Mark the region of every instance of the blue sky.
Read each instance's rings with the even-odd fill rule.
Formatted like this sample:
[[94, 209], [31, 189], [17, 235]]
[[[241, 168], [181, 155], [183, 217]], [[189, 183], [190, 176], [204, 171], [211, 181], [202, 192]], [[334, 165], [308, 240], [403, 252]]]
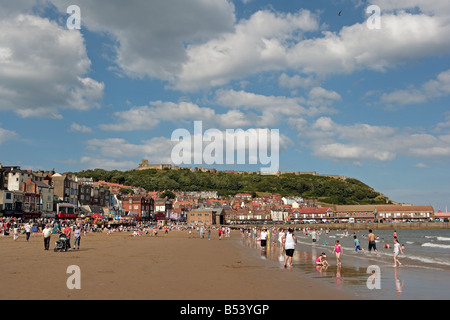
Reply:
[[[97, 168], [126, 170], [135, 168], [143, 158], [153, 163], [168, 163], [174, 144], [170, 138], [175, 129], [182, 128], [193, 132], [194, 121], [202, 121], [204, 129], [267, 129], [280, 131], [280, 171], [314, 171], [357, 178], [396, 201], [430, 206], [444, 210], [450, 203], [450, 116], [448, 101], [450, 93], [450, 2], [434, 0], [315, 1], [211, 0], [122, 1], [118, 0], [77, 1], [53, 0], [4, 0], [0, 5], [0, 163], [31, 169], [54, 169], [60, 172]], [[66, 22], [70, 17], [66, 8], [75, 4], [81, 9], [81, 30], [68, 30]], [[380, 29], [369, 29], [366, 10], [371, 4], [380, 7]], [[219, 169], [258, 170], [260, 165], [207, 165]]]

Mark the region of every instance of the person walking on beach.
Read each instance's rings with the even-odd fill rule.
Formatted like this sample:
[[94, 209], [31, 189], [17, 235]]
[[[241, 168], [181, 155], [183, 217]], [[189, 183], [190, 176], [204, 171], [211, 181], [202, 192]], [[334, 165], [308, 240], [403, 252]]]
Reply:
[[26, 241], [28, 242], [30, 238], [32, 227], [30, 223], [28, 223], [25, 225]]
[[16, 241], [19, 237], [19, 229], [17, 225], [14, 225], [13, 230], [13, 240]]
[[371, 255], [371, 250], [373, 249], [377, 255], [378, 257], [379, 255], [376, 246], [376, 238], [375, 234], [372, 233], [372, 230], [369, 230], [368, 239], [369, 243], [368, 247], [369, 255]]
[[284, 247], [285, 253], [284, 267], [286, 268], [287, 266], [288, 261], [289, 263], [289, 267], [292, 268], [293, 266], [292, 260], [295, 249], [296, 243], [297, 245], [297, 239], [295, 235], [293, 234], [294, 230], [290, 228], [289, 227], [288, 232], [288, 233], [283, 236], [282, 241]]
[[80, 227], [76, 226], [74, 233], [74, 250], [76, 246], [79, 251], [80, 247], [81, 233], [81, 231]]
[[208, 240], [210, 240], [211, 234], [211, 227], [208, 227]]
[[49, 250], [49, 246], [51, 238], [52, 230], [48, 224], [46, 224], [44, 229], [43, 230], [44, 248], [44, 250]]
[[261, 248], [265, 249], [266, 248], [267, 240], [267, 230], [265, 227], [261, 232], [259, 238], [258, 237], [257, 241], [260, 241], [261, 247]]
[[400, 266], [402, 265], [398, 259], [398, 255], [400, 254], [400, 251], [403, 255], [403, 251], [397, 237], [395, 237], [394, 240], [394, 267]]
[[63, 232], [67, 237], [65, 249], [66, 252], [67, 250], [71, 251], [70, 239], [71, 237], [71, 229], [68, 224], [66, 224], [64, 229]]
[[336, 253], [337, 265], [340, 266], [341, 264], [341, 257], [340, 259], [341, 254], [343, 254], [342, 246], [340, 245], [339, 240], [336, 240], [334, 250], [333, 248], [333, 253]]

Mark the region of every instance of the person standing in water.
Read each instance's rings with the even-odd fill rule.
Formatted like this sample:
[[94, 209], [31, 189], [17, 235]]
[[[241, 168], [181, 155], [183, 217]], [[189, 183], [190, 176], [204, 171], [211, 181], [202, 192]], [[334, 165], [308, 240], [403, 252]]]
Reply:
[[285, 251], [285, 256], [284, 265], [285, 269], [287, 266], [288, 261], [289, 263], [289, 267], [292, 268], [293, 266], [292, 260], [295, 249], [295, 247], [297, 243], [297, 239], [293, 233], [293, 229], [289, 228], [287, 234], [283, 236], [282, 241]]
[[339, 240], [336, 240], [335, 246], [333, 250], [333, 253], [336, 253], [337, 265], [340, 266], [341, 264], [341, 259], [340, 257], [343, 252], [342, 247], [339, 242]]
[[400, 266], [402, 265], [398, 259], [398, 256], [401, 252], [403, 255], [403, 251], [399, 242], [398, 241], [397, 237], [395, 237], [394, 240], [394, 267], [397, 267], [397, 263], [399, 267]]
[[368, 247], [369, 255], [371, 255], [371, 250], [373, 249], [377, 255], [378, 257], [379, 255], [376, 246], [376, 237], [372, 232], [372, 230], [369, 230], [368, 239], [369, 243]]

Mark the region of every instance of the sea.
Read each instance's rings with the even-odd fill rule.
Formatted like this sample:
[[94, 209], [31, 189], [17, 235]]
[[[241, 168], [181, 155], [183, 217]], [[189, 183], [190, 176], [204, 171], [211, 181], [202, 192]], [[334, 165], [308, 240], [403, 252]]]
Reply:
[[[393, 251], [394, 230], [375, 230], [378, 257], [373, 251], [369, 256], [367, 239], [368, 231], [363, 230], [353, 231], [344, 231], [340, 230], [328, 231], [324, 229], [318, 231], [318, 240], [314, 243], [307, 231], [298, 231], [294, 232], [298, 241], [293, 259], [293, 270], [313, 278], [330, 283], [359, 299], [390, 300], [450, 300], [450, 230], [446, 229], [432, 230], [396, 230], [398, 241], [403, 247], [403, 252], [398, 258], [402, 265], [394, 268]], [[261, 249], [258, 241], [250, 234], [243, 234], [242, 243], [253, 249], [257, 258], [267, 260], [268, 267], [284, 269], [284, 253], [278, 242], [273, 243], [274, 238], [278, 240], [278, 235], [273, 236], [266, 250]], [[337, 239], [343, 248], [340, 267], [332, 250]], [[325, 253], [330, 266], [325, 268], [316, 266], [315, 261], [321, 253]], [[354, 238], [355, 234], [363, 250], [355, 252]], [[390, 248], [385, 248], [386, 244], [390, 244]]]

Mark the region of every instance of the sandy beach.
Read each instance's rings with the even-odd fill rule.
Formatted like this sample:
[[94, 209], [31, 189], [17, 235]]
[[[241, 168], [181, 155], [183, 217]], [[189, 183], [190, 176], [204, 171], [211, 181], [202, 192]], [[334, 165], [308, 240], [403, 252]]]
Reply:
[[[239, 231], [233, 231], [231, 237], [219, 240], [217, 234], [213, 233], [210, 240], [200, 239], [195, 232], [190, 239], [188, 231], [171, 231], [166, 235], [162, 232], [156, 237], [145, 235], [134, 237], [127, 233], [114, 233], [110, 235], [102, 233], [90, 233], [81, 238], [81, 249], [67, 252], [54, 252], [53, 249], [58, 236], [53, 234], [49, 251], [45, 251], [41, 234], [33, 235], [28, 243], [22, 235], [15, 243], [11, 237], [0, 236], [0, 269], [0, 281], [1, 285], [0, 296], [2, 300], [197, 300], [315, 300], [352, 299], [353, 297], [335, 287], [307, 277], [298, 272], [274, 265], [256, 257], [253, 249], [242, 246]], [[81, 273], [81, 290], [69, 290], [66, 283], [71, 274], [67, 273], [67, 268], [72, 265], [79, 266]]]

